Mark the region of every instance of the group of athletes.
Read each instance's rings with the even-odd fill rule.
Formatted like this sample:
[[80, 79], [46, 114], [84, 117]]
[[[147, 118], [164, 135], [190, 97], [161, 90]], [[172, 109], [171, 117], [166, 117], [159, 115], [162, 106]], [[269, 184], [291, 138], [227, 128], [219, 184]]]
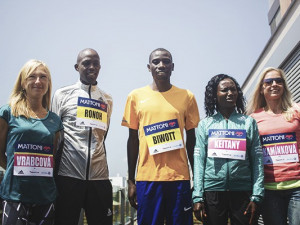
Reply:
[[[206, 87], [205, 94], [205, 106], [206, 117], [200, 121], [197, 103], [193, 94], [188, 90], [179, 88], [171, 84], [170, 78], [175, 66], [171, 54], [167, 49], [159, 48], [151, 52], [147, 67], [154, 81], [149, 85], [132, 91], [128, 96], [121, 125], [129, 128], [127, 147], [128, 173], [128, 198], [131, 206], [137, 209], [137, 220], [139, 225], [193, 225], [193, 214], [206, 225], [227, 225], [229, 217], [232, 225], [257, 224], [260, 213], [266, 225], [300, 224], [300, 165], [299, 161], [300, 141], [300, 104], [293, 103], [283, 70], [275, 68], [267, 68], [263, 70], [252, 93], [247, 107], [241, 88], [234, 78], [225, 74], [219, 74], [211, 78]], [[112, 186], [109, 180], [105, 141], [109, 127], [113, 104], [112, 97], [98, 87], [97, 78], [101, 67], [99, 54], [93, 49], [88, 48], [79, 52], [75, 66], [80, 76], [79, 80], [73, 85], [61, 88], [56, 91], [51, 102], [51, 77], [49, 69], [45, 63], [39, 60], [29, 60], [20, 70], [8, 104], [0, 107], [0, 166], [6, 169], [0, 188], [0, 196], [3, 200], [3, 225], [31, 225], [36, 224], [77, 225], [83, 208], [89, 225], [112, 225], [113, 212], [112, 205]], [[191, 189], [190, 167], [193, 173], [193, 184]]]

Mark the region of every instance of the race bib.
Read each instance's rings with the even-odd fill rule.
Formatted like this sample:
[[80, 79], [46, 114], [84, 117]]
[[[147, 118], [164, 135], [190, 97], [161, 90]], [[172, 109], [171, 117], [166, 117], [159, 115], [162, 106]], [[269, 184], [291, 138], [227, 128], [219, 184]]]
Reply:
[[208, 157], [225, 158], [234, 159], [245, 160], [246, 150], [246, 130], [230, 129], [209, 129], [208, 138]]
[[180, 149], [184, 147], [184, 146], [179, 126], [177, 119], [172, 119], [174, 120], [170, 120], [157, 123], [146, 126], [144, 126], [144, 130], [148, 147], [149, 149], [150, 155], [153, 155], [169, 151]]
[[22, 143], [18, 143], [15, 148], [14, 159], [14, 169], [13, 174], [16, 176], [31, 176], [52, 177], [53, 175], [53, 146], [51, 145], [40, 144]]
[[76, 125], [78, 126], [82, 126], [98, 128], [106, 131], [107, 129], [107, 104], [101, 101], [96, 100], [87, 98], [79, 97], [78, 96], [77, 112]]
[[263, 157], [264, 163], [265, 165], [282, 163], [295, 162], [299, 162], [299, 157], [297, 147], [296, 135], [295, 131], [290, 133], [283, 133], [268, 135], [261, 135], [262, 148], [263, 152]]

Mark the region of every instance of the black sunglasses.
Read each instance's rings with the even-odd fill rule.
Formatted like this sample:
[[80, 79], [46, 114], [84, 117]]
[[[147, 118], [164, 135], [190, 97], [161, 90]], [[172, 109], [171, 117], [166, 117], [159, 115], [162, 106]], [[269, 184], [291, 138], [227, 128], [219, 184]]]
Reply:
[[268, 85], [272, 85], [275, 80], [276, 84], [282, 84], [283, 83], [283, 79], [281, 78], [267, 78], [269, 79], [264, 79], [263, 82]]

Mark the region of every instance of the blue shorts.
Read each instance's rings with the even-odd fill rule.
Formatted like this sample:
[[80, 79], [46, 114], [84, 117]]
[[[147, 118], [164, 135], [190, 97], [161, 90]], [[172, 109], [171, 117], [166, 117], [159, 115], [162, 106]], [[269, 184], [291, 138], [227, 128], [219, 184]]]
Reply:
[[165, 220], [166, 225], [193, 225], [192, 208], [192, 202], [190, 186], [190, 181], [185, 181], [156, 182], [140, 181], [136, 181], [137, 197], [138, 207], [137, 216], [138, 224], [143, 225], [163, 225]]

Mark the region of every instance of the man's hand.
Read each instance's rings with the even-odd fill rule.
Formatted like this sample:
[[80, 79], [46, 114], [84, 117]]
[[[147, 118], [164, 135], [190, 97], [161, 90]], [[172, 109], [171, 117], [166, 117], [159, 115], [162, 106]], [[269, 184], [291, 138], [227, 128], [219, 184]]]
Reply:
[[136, 186], [134, 181], [128, 180], [128, 197], [130, 204], [133, 208], [137, 209], [137, 205], [136, 190]]
[[204, 217], [207, 217], [206, 210], [205, 212], [205, 207], [203, 202], [198, 202], [200, 203], [195, 203], [193, 207], [194, 214], [196, 218], [200, 221], [203, 221]]
[[250, 219], [249, 222], [250, 225], [254, 224], [255, 220], [256, 220], [256, 216], [257, 206], [255, 202], [250, 201], [244, 213], [244, 215], [251, 213]]

